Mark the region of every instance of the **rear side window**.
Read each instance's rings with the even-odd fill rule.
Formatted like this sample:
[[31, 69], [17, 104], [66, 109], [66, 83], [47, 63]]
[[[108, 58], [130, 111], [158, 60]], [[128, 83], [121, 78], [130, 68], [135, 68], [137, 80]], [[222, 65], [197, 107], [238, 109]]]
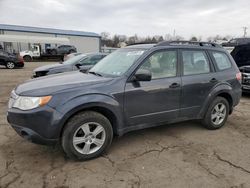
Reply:
[[225, 53], [217, 52], [212, 52], [212, 56], [214, 57], [215, 61], [216, 64], [219, 70], [225, 70], [231, 68], [231, 66], [232, 66], [230, 61], [228, 57]]
[[193, 51], [189, 50], [185, 51], [186, 50], [182, 51], [183, 70], [183, 72], [184, 75], [188, 75], [201, 74], [208, 73], [210, 72], [210, 68], [208, 59], [205, 52], [203, 51]]

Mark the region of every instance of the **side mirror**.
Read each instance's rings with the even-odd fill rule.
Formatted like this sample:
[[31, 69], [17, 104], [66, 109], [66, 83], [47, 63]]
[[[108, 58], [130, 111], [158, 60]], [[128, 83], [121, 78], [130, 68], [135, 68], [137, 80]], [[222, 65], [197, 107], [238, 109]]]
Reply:
[[81, 64], [75, 64], [75, 65], [79, 70], [81, 66]]
[[135, 74], [135, 80], [138, 81], [151, 81], [152, 75], [150, 71], [146, 69], [139, 69]]

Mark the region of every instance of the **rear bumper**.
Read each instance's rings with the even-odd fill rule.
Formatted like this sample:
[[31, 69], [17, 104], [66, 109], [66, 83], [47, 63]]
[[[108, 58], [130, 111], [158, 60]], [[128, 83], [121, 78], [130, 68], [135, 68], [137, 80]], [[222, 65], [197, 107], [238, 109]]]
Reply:
[[18, 67], [24, 67], [24, 63], [20, 62], [15, 62], [15, 66]]

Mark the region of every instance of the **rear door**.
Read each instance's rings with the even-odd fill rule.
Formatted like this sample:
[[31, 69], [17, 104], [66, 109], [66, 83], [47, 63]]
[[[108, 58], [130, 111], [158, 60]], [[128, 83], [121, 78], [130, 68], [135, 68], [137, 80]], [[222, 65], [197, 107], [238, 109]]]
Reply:
[[186, 118], [194, 118], [198, 115], [205, 100], [209, 94], [211, 90], [217, 83], [217, 79], [216, 74], [214, 71], [214, 66], [209, 58], [208, 54], [205, 50], [191, 49], [182, 49], [181, 51], [182, 77], [181, 76], [182, 82], [181, 107], [180, 112], [180, 116]]

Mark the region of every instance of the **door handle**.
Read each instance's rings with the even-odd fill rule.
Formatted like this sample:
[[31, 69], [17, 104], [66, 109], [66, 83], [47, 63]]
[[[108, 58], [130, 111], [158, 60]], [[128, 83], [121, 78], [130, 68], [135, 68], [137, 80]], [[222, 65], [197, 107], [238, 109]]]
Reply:
[[212, 83], [215, 83], [219, 81], [215, 78], [213, 78], [209, 81]]
[[176, 88], [180, 87], [180, 84], [176, 83], [172, 83], [169, 87], [170, 88]]

